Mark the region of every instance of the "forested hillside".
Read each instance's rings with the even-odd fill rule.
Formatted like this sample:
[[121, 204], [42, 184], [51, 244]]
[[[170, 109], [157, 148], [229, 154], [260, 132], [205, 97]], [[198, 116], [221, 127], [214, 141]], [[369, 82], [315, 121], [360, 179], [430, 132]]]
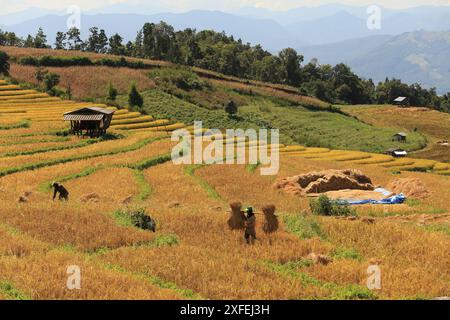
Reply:
[[[82, 41], [79, 29], [73, 28], [66, 32], [58, 32], [54, 44], [49, 40], [43, 30], [39, 29], [35, 36], [30, 35], [24, 40], [9, 32], [0, 32], [0, 45], [45, 48], [51, 45], [56, 49], [76, 50], [166, 61], [197, 67], [237, 77], [294, 86], [301, 94], [313, 96], [331, 103], [363, 104], [376, 103], [389, 103], [400, 95], [408, 97], [412, 105], [430, 107], [445, 111], [449, 110], [450, 98], [448, 94], [442, 97], [437, 96], [435, 88], [426, 90], [419, 84], [407, 85], [396, 79], [387, 79], [377, 84], [370, 79], [363, 79], [352, 71], [350, 67], [342, 63], [335, 65], [321, 64], [316, 60], [305, 62], [302, 54], [291, 48], [287, 48], [274, 55], [258, 45], [252, 45], [234, 37], [212, 31], [198, 31], [191, 29], [176, 31], [168, 24], [162, 22], [158, 24], [146, 23], [136, 34], [136, 39], [125, 43], [122, 36], [116, 33], [108, 37], [107, 31], [92, 27], [88, 39]], [[19, 63], [26, 65], [31, 61], [23, 58]], [[41, 66], [47, 66], [44, 61], [40, 61]], [[79, 60], [73, 65], [80, 65]]]

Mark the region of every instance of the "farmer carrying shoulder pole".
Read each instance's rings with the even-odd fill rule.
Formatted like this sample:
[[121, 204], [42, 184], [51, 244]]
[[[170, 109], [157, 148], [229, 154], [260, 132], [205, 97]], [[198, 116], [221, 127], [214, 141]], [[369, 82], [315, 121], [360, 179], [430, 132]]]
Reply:
[[53, 200], [55, 200], [57, 194], [59, 193], [59, 195], [58, 199], [61, 201], [68, 201], [69, 199], [69, 193], [67, 189], [61, 184], [58, 182], [53, 182], [52, 184], [53, 190], [54, 188]]
[[246, 240], [247, 244], [254, 244], [254, 240], [256, 240], [256, 229], [255, 231], [256, 225], [256, 217], [251, 206], [246, 209], [246, 214], [247, 214], [245, 222], [245, 231], [244, 236]]

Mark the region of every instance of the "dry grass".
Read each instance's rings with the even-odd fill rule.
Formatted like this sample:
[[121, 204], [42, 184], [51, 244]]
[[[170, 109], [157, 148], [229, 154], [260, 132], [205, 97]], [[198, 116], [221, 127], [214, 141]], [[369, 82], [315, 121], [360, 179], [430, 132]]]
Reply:
[[[141, 170], [129, 170], [137, 164], [170, 153], [174, 143], [168, 139], [158, 140], [131, 151], [119, 152], [141, 142], [168, 136], [150, 130], [167, 130], [185, 126], [181, 124], [165, 125], [161, 122], [159, 127], [128, 131], [123, 139], [104, 142], [72, 150], [55, 151], [39, 154], [1, 158], [0, 170], [57, 159], [74, 158], [71, 162], [49, 165], [0, 177], [0, 221], [0, 281], [11, 283], [22, 296], [34, 299], [169, 299], [190, 298], [221, 299], [300, 299], [345, 297], [358, 298], [349, 288], [364, 288], [367, 277], [366, 270], [372, 259], [379, 260], [382, 273], [382, 289], [376, 296], [389, 299], [444, 296], [450, 294], [450, 260], [448, 253], [450, 239], [446, 233], [423, 228], [383, 216], [450, 213], [450, 181], [448, 177], [430, 173], [402, 172], [401, 177], [419, 178], [430, 191], [429, 198], [397, 206], [364, 206], [356, 208], [359, 216], [377, 216], [375, 224], [324, 217], [300, 217], [300, 213], [309, 209], [309, 199], [278, 192], [272, 186], [276, 179], [319, 170], [356, 168], [371, 177], [375, 185], [386, 186], [399, 176], [391, 173], [394, 168], [409, 169], [413, 166], [435, 170], [445, 174], [448, 170], [446, 164], [414, 159], [395, 160], [388, 156], [356, 152], [294, 146], [281, 146], [281, 166], [278, 176], [264, 177], [242, 165], [176, 166], [169, 162]], [[75, 143], [76, 138], [57, 142], [48, 132], [66, 127], [57, 118], [60, 110], [77, 106], [73, 102], [39, 101], [16, 103], [0, 104], [0, 110], [25, 111], [41, 121], [32, 121], [31, 127], [0, 131], [0, 153], [25, 151], [52, 146]], [[246, 246], [242, 233], [227, 230], [228, 203], [234, 200], [256, 208], [258, 242], [253, 246]], [[118, 209], [130, 209], [142, 206], [157, 221], [157, 232], [153, 233], [127, 226], [113, 214]], [[359, 259], [335, 258], [329, 265], [311, 265], [304, 262], [310, 253], [332, 256], [341, 248], [356, 253]], [[262, 207], [274, 203], [280, 220], [280, 229], [271, 236], [264, 234]], [[50, 181], [65, 178], [64, 184], [70, 191], [70, 201], [66, 203], [53, 202], [47, 188]], [[82, 271], [82, 291], [66, 290], [68, 265], [79, 265]], [[120, 125], [152, 122], [151, 118], [119, 109], [115, 118]], [[287, 220], [294, 216], [322, 230], [309, 238], [301, 235], [303, 224], [294, 229]], [[79, 199], [90, 192], [98, 194], [98, 201], [85, 203]], [[143, 183], [149, 195], [138, 202], [135, 196], [141, 193]], [[19, 204], [16, 199], [25, 192], [29, 193], [27, 203]], [[126, 208], [121, 201], [133, 195], [133, 202]], [[84, 159], [76, 156], [96, 154], [100, 156]], [[1, 291], [0, 298], [10, 298]]]
[[[70, 84], [74, 99], [80, 99], [88, 97], [97, 98], [104, 98], [107, 94], [107, 89], [110, 82], [117, 88], [120, 94], [126, 94], [129, 90], [130, 83], [134, 81], [139, 84], [139, 90], [145, 90], [156, 87], [154, 82], [148, 77], [144, 71], [126, 68], [112, 68], [99, 66], [91, 67], [93, 66], [79, 67], [49, 67], [45, 69], [60, 75], [60, 87], [67, 89]], [[36, 67], [26, 66], [12, 63], [11, 65], [10, 72], [13, 77], [21, 81], [38, 84], [35, 78]]]

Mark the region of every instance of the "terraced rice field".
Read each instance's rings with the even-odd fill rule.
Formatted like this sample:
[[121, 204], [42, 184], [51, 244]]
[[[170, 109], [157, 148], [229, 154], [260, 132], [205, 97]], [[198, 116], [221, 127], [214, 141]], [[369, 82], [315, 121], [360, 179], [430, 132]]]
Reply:
[[[280, 173], [276, 176], [263, 177], [247, 165], [172, 165], [170, 155], [173, 145], [167, 133], [177, 128], [184, 128], [192, 132], [193, 128], [127, 110], [116, 110], [111, 130], [118, 138], [111, 141], [56, 135], [68, 127], [61, 120], [63, 113], [89, 104], [60, 100], [40, 94], [40, 98], [24, 98], [37, 93], [27, 93], [0, 80], [0, 92], [17, 91], [0, 102], [0, 268], [0, 299], [324, 299], [431, 298], [450, 294], [450, 260], [448, 256], [450, 238], [443, 228], [429, 228], [382, 217], [396, 215], [448, 213], [450, 209], [450, 179], [442, 174], [449, 172], [448, 164], [414, 159], [399, 160], [383, 155], [360, 152], [278, 145], [281, 155]], [[308, 199], [288, 195], [272, 189], [275, 179], [316, 170], [350, 168], [360, 169], [373, 178], [375, 185], [385, 185], [402, 171], [401, 176], [420, 178], [429, 189], [431, 196], [412, 205], [365, 207], [358, 209], [358, 214], [376, 216], [376, 224], [308, 215]], [[257, 216], [258, 241], [254, 247], [246, 247], [241, 233], [229, 231], [226, 226], [228, 204], [232, 200], [255, 206], [257, 213], [267, 203], [276, 204], [281, 229], [271, 237], [263, 233], [261, 215]], [[142, 206], [157, 222], [157, 233], [146, 232], [134, 227], [120, 211]], [[382, 290], [367, 290], [367, 266], [379, 262], [382, 272]], [[57, 179], [71, 191], [68, 203], [52, 202], [50, 183]], [[67, 268], [73, 264], [81, 267], [82, 290], [69, 290], [66, 286]], [[333, 257], [329, 265], [313, 265], [306, 257], [312, 252]], [[18, 197], [26, 195], [27, 202], [19, 202]], [[228, 136], [222, 143], [235, 143]], [[411, 172], [419, 168], [430, 172]], [[255, 141], [246, 144], [256, 148]]]
[[131, 112], [126, 109], [118, 110], [113, 107], [108, 107], [102, 104], [82, 103], [71, 101], [62, 101], [57, 98], [51, 97], [44, 93], [40, 93], [34, 90], [23, 90], [18, 86], [10, 85], [3, 81], [0, 85], [0, 123], [11, 124], [25, 119], [33, 121], [55, 121], [60, 122], [64, 113], [84, 107], [102, 107], [117, 110], [110, 128], [117, 130], [125, 130], [148, 129], [152, 131], [159, 131], [168, 132], [185, 127], [185, 125], [180, 123], [173, 123], [169, 120], [161, 119], [155, 120], [152, 116], [144, 115], [138, 112]]

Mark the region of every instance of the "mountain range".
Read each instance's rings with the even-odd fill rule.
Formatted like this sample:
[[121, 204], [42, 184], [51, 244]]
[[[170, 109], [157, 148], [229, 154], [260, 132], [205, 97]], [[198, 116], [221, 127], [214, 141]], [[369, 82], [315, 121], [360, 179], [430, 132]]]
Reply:
[[[424, 6], [401, 10], [381, 8], [381, 30], [370, 30], [367, 26], [367, 7], [346, 6], [338, 4], [313, 7], [304, 7], [283, 11], [276, 11], [254, 8], [244, 8], [230, 12], [198, 10], [181, 13], [154, 13], [158, 9], [150, 4], [137, 6], [121, 3], [95, 10], [84, 12], [81, 17], [81, 33], [83, 38], [88, 37], [88, 29], [93, 26], [105, 29], [108, 35], [118, 32], [127, 40], [134, 40], [137, 31], [146, 22], [166, 21], [176, 29], [193, 28], [200, 30], [211, 29], [219, 32], [224, 31], [228, 34], [253, 44], [260, 44], [265, 48], [274, 53], [285, 47], [293, 47], [305, 56], [306, 61], [314, 57], [318, 58], [320, 63], [335, 64], [341, 62], [348, 63], [359, 75], [379, 81], [387, 76], [399, 78], [408, 83], [418, 82], [427, 87], [437, 86], [440, 92], [450, 91], [450, 74], [449, 70], [450, 44], [448, 40], [450, 32], [450, 6]], [[67, 16], [65, 12], [52, 11], [36, 8], [31, 8], [21, 12], [0, 16], [0, 29], [12, 31], [23, 37], [35, 33], [41, 26], [48, 36], [49, 43], [53, 42], [57, 31], [65, 31]]]

